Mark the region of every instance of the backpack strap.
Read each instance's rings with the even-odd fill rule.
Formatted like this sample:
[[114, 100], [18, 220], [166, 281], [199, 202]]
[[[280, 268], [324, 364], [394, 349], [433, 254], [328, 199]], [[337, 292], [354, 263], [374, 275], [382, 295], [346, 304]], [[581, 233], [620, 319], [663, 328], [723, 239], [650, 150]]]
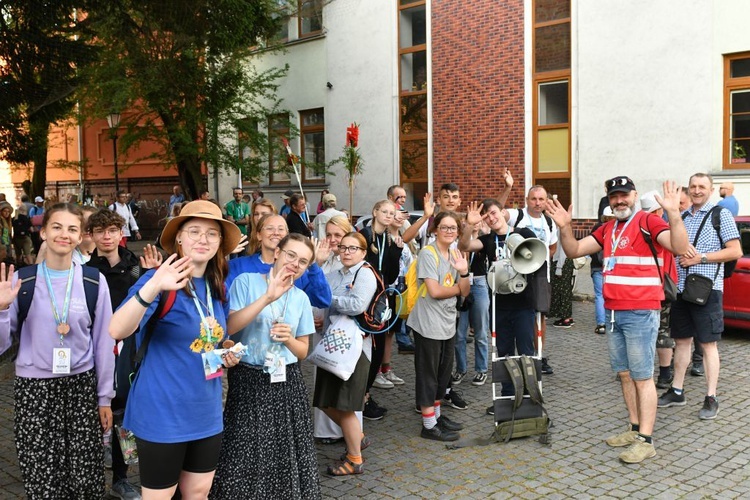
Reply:
[[725, 248], [724, 242], [721, 235], [721, 211], [726, 209], [716, 204], [711, 210], [712, 224], [716, 232], [719, 239], [721, 248]]
[[36, 276], [38, 264], [23, 267], [17, 270], [18, 278], [21, 282], [21, 287], [17, 299], [18, 310], [16, 335], [19, 339], [22, 329], [30, 308], [34, 293]]
[[533, 359], [527, 355], [522, 355], [520, 358], [521, 369], [524, 381], [524, 386], [532, 401], [537, 404], [542, 405], [544, 401], [537, 378], [536, 366]]
[[662, 271], [662, 267], [659, 265], [658, 260], [657, 252], [654, 245], [650, 232], [641, 226], [640, 227], [640, 231], [649, 247], [653, 257], [659, 273], [660, 280], [663, 284], [664, 280]]
[[99, 290], [99, 281], [100, 273], [98, 269], [87, 265], [82, 266], [84, 291], [88, 310], [92, 326], [94, 322]]
[[148, 349], [149, 344], [154, 331], [157, 321], [165, 317], [167, 313], [171, 310], [176, 300], [177, 290], [171, 290], [169, 291], [162, 291], [159, 298], [159, 302], [154, 313], [149, 319], [145, 326], [144, 338], [135, 355], [133, 362], [134, 369], [130, 376], [131, 385], [132, 384], [143, 360]]

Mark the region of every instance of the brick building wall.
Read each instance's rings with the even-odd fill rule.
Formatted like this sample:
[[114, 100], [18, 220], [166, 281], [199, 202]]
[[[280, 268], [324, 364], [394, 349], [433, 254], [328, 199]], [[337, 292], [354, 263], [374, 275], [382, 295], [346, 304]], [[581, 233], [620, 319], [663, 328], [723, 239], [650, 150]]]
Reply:
[[502, 185], [500, 167], [510, 167], [515, 183], [508, 203], [523, 205], [524, 191], [524, 13], [522, 0], [489, 1], [483, 0], [433, 0], [432, 5], [432, 80], [433, 158], [434, 190], [444, 183], [453, 181], [460, 186], [463, 203], [497, 195]]

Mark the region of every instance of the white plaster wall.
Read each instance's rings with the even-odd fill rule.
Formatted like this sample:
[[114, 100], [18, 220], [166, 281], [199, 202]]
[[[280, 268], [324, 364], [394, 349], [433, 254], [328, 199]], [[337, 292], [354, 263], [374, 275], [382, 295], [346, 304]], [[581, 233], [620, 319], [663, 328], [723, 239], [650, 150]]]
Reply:
[[[298, 111], [323, 107], [325, 114], [326, 158], [328, 162], [340, 156], [344, 147], [347, 126], [353, 121], [360, 124], [360, 150], [365, 162], [363, 174], [356, 178], [354, 212], [357, 216], [369, 212], [376, 201], [385, 197], [387, 188], [398, 181], [396, 136], [394, 132], [398, 125], [396, 76], [395, 3], [391, 0], [335, 0], [325, 5], [323, 22], [326, 35], [319, 39], [287, 45], [287, 51], [265, 56], [254, 63], [259, 70], [289, 63], [289, 71], [277, 92], [283, 107], [292, 111], [292, 116], [299, 126]], [[339, 208], [349, 208], [349, 191], [347, 177], [341, 165], [335, 165], [326, 179], [332, 193], [337, 196]], [[220, 180], [222, 199], [226, 200], [237, 178], [224, 176]], [[280, 201], [278, 193], [285, 191], [286, 187], [264, 189], [265, 195], [278, 205]], [[311, 208], [317, 206], [320, 190], [316, 189], [308, 194]], [[291, 146], [295, 153], [299, 155], [299, 140], [293, 140]], [[331, 89], [327, 88], [328, 81], [333, 85]], [[297, 32], [290, 29], [290, 36]]]

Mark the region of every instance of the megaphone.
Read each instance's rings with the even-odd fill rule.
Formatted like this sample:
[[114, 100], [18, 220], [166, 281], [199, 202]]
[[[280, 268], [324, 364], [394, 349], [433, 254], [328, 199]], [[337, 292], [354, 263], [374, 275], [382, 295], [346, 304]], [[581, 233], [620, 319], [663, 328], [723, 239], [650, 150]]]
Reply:
[[494, 262], [487, 273], [487, 277], [488, 283], [493, 293], [502, 294], [520, 293], [524, 291], [527, 285], [525, 277], [518, 272], [511, 263], [511, 260], [506, 258]]
[[542, 267], [547, 257], [547, 247], [539, 238], [525, 238], [521, 235], [517, 233], [512, 233], [506, 239], [506, 244], [512, 266], [519, 274], [530, 274]]

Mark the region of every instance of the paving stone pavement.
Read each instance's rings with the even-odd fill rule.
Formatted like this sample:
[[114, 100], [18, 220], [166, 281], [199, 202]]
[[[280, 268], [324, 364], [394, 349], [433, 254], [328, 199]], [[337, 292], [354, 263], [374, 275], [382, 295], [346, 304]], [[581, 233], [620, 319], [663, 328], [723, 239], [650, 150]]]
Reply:
[[[393, 354], [393, 368], [407, 383], [390, 390], [373, 389], [373, 397], [390, 411], [382, 421], [365, 421], [365, 431], [373, 440], [373, 445], [365, 451], [366, 471], [363, 475], [344, 478], [327, 477], [324, 468], [342, 452], [343, 445], [318, 445], [322, 489], [325, 497], [400, 498], [580, 498], [750, 498], [750, 384], [750, 332], [729, 331], [721, 343], [722, 377], [719, 386], [720, 413], [715, 421], [700, 421], [696, 416], [703, 402], [704, 379], [688, 376], [686, 383], [687, 406], [659, 410], [655, 433], [657, 456], [639, 465], [624, 465], [616, 459], [621, 449], [608, 448], [603, 439], [624, 429], [627, 417], [618, 384], [609, 368], [605, 337], [594, 334], [593, 303], [577, 301], [574, 305], [575, 326], [569, 329], [549, 328], [546, 353], [556, 373], [543, 378], [545, 402], [554, 425], [548, 447], [531, 437], [482, 447], [447, 450], [444, 444], [419, 438], [421, 419], [414, 411], [413, 356]], [[0, 498], [21, 498], [23, 493], [13, 439], [13, 413], [12, 372], [6, 369], [0, 385]], [[488, 437], [493, 429], [492, 417], [484, 415], [491, 398], [491, 385], [472, 387], [469, 376], [458, 388], [470, 405], [465, 412], [446, 407], [445, 414], [465, 425], [464, 437]], [[312, 390], [310, 366], [304, 364], [308, 387]], [[473, 344], [469, 344], [469, 366], [473, 368]], [[137, 467], [132, 470], [137, 483]]]

